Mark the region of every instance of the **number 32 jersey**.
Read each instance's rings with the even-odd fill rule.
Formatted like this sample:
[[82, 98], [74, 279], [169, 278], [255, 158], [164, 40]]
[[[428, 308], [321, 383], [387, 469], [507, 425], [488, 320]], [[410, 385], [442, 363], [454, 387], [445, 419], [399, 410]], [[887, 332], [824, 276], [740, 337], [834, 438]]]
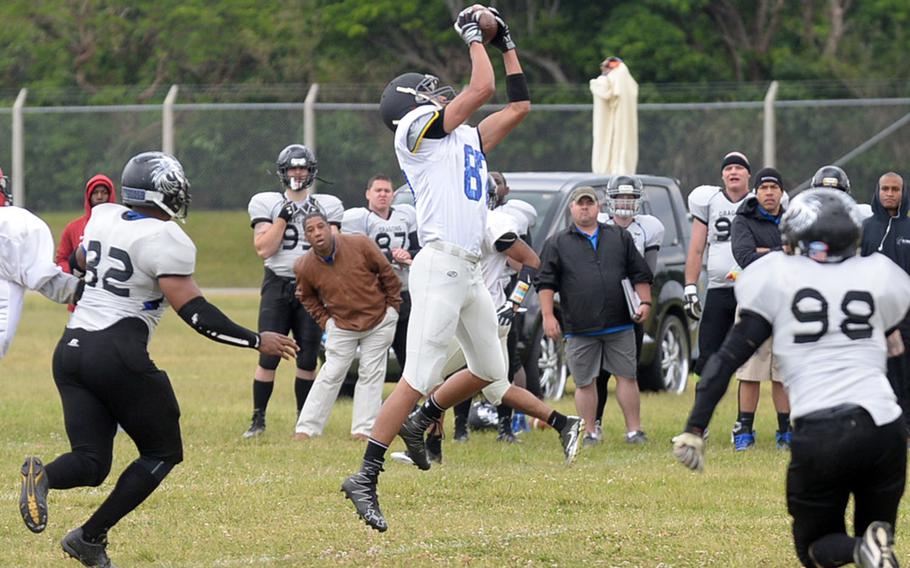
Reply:
[[86, 286], [67, 327], [95, 331], [105, 329], [125, 318], [138, 318], [148, 324], [150, 336], [168, 305], [158, 285], [158, 278], [164, 276], [191, 276], [195, 267], [196, 248], [191, 240], [177, 223], [146, 217], [118, 204], [102, 204], [93, 208], [91, 217], [85, 228], [82, 245], [86, 255]]
[[418, 238], [421, 247], [438, 240], [454, 244], [477, 255], [481, 255], [487, 209], [486, 202], [487, 166], [477, 128], [462, 124], [441, 138], [428, 138], [424, 136], [439, 121], [443, 120], [443, 112], [431, 105], [422, 105], [411, 111], [401, 119], [396, 129], [394, 146], [400, 166], [414, 195], [414, 205], [417, 212]]
[[707, 264], [708, 288], [723, 288], [733, 286], [733, 282], [726, 279], [726, 275], [738, 266], [732, 252], [731, 229], [737, 210], [743, 201], [731, 202], [722, 187], [703, 185], [692, 190], [688, 197], [689, 210], [692, 216], [707, 225]]
[[773, 325], [773, 347], [790, 400], [792, 418], [798, 418], [814, 411], [843, 404], [858, 404], [868, 411], [878, 425], [890, 423], [902, 414], [886, 377], [886, 347], [885, 332], [898, 324], [910, 308], [910, 276], [884, 255], [874, 254], [868, 257], [852, 257], [840, 263], [822, 264], [803, 256], [789, 256], [781, 252], [772, 252], [751, 264], [741, 273], [734, 287], [739, 307], [757, 313]]

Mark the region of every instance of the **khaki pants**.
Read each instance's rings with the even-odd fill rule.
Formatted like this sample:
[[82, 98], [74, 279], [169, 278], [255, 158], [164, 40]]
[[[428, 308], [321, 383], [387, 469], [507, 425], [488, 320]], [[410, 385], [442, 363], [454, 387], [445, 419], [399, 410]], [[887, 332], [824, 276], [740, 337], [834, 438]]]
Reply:
[[316, 377], [314, 383], [300, 414], [296, 427], [296, 432], [314, 436], [321, 435], [348, 370], [359, 346], [360, 347], [359, 376], [355, 387], [351, 435], [362, 434], [369, 436], [382, 402], [382, 391], [386, 373], [388, 350], [393, 340], [398, 317], [397, 311], [389, 307], [383, 320], [375, 327], [366, 331], [350, 331], [337, 328], [331, 318], [326, 325], [326, 360]]

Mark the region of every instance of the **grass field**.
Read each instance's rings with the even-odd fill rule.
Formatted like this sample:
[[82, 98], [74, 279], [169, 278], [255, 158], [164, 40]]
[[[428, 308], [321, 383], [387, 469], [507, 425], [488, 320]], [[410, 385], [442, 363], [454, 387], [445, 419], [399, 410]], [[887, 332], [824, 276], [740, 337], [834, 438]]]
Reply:
[[[111, 531], [109, 552], [117, 566], [391, 566], [406, 565], [695, 567], [708, 566], [795, 566], [783, 491], [787, 455], [773, 449], [774, 418], [768, 391], [764, 393], [757, 421], [758, 449], [734, 455], [726, 436], [735, 414], [735, 397], [729, 395], [718, 410], [704, 475], [692, 474], [675, 463], [669, 452], [669, 438], [680, 430], [692, 398], [692, 389], [680, 396], [646, 394], [642, 401], [643, 420], [652, 442], [640, 448], [623, 444], [620, 414], [614, 399], [607, 405], [606, 443], [582, 453], [573, 468], [562, 465], [561, 450], [551, 430], [523, 434], [524, 444], [506, 447], [496, 443], [494, 434], [475, 433], [467, 444], [445, 443], [445, 463], [425, 473], [389, 462], [379, 490], [390, 531], [376, 534], [359, 521], [338, 490], [340, 481], [358, 466], [363, 445], [349, 440], [350, 400], [339, 401], [323, 438], [303, 443], [290, 440], [295, 420], [291, 371], [283, 365], [269, 414], [269, 429], [263, 438], [249, 443], [239, 436], [248, 425], [254, 353], [205, 341], [169, 311], [153, 339], [150, 350], [157, 364], [169, 372], [181, 404], [186, 457], [148, 501]], [[57, 543], [67, 530], [82, 523], [111, 489], [120, 471], [137, 456], [128, 438], [118, 435], [112, 476], [100, 487], [51, 492], [49, 529], [37, 536], [26, 530], [17, 512], [18, 469], [25, 455], [36, 454], [47, 461], [68, 449], [59, 401], [50, 373], [51, 354], [65, 321], [66, 311], [36, 295], [29, 295], [21, 326], [9, 355], [0, 364], [2, 429], [0, 433], [0, 566], [77, 566], [64, 558]], [[225, 311], [247, 325], [255, 323], [256, 297], [241, 294], [212, 297]], [[570, 397], [556, 403], [564, 413], [573, 409]], [[897, 528], [904, 535], [909, 522], [905, 511]], [[901, 540], [897, 552], [908, 550]]]

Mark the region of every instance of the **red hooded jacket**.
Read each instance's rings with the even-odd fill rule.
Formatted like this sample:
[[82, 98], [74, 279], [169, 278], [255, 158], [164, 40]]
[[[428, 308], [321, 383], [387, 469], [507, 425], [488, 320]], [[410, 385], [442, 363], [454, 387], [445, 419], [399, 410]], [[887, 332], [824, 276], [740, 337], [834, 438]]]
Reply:
[[85, 226], [91, 216], [91, 208], [90, 197], [94, 189], [101, 184], [109, 188], [109, 203], [116, 203], [116, 191], [110, 178], [102, 174], [96, 174], [86, 183], [84, 204], [86, 213], [75, 219], [68, 224], [62, 233], [60, 243], [57, 249], [55, 263], [68, 273], [72, 272], [69, 262], [70, 255], [81, 243]]

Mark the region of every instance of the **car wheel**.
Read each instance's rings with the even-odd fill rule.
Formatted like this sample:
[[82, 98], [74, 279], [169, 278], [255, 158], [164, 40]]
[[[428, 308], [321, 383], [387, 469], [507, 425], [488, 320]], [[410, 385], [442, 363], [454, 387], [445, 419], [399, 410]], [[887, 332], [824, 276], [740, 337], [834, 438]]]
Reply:
[[656, 343], [657, 351], [651, 364], [647, 367], [640, 370], [640, 385], [644, 388], [655, 390], [664, 390], [677, 394], [684, 392], [688, 381], [690, 354], [688, 334], [684, 323], [677, 315], [667, 314], [661, 323]]
[[528, 375], [528, 383], [531, 384], [536, 376], [541, 395], [544, 399], [559, 400], [564, 394], [568, 375], [568, 371], [562, 342], [556, 342], [544, 335], [542, 326], [539, 326], [529, 346], [528, 354], [525, 360], [525, 370]]

